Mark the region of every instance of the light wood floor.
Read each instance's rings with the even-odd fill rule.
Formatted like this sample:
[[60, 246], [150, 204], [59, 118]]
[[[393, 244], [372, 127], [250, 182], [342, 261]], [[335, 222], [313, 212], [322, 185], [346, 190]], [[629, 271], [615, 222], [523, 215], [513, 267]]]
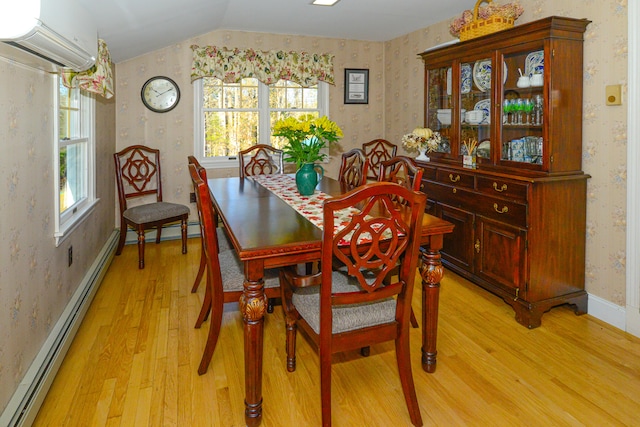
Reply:
[[[40, 426], [244, 426], [243, 344], [242, 323], [236, 304], [226, 305], [221, 336], [208, 373], [199, 377], [196, 372], [208, 329], [208, 321], [200, 331], [193, 328], [204, 292], [203, 285], [197, 294], [189, 293], [199, 262], [199, 239], [190, 239], [188, 255], [181, 255], [179, 241], [147, 245], [146, 268], [138, 271], [135, 246], [126, 246], [122, 256], [116, 257], [77, 335], [34, 424]], [[577, 316], [567, 307], [556, 307], [542, 317], [542, 326], [531, 331], [516, 323], [512, 309], [500, 299], [447, 271], [441, 290], [438, 367], [434, 375], [420, 369], [420, 329], [412, 329], [413, 371], [424, 424], [430, 426], [640, 426], [640, 340], [587, 315]], [[372, 347], [370, 357], [362, 358], [357, 352], [336, 356], [333, 367], [333, 426], [406, 426], [410, 424], [397, 373], [392, 343]], [[292, 374], [285, 371], [283, 311], [278, 307], [265, 321], [263, 426], [320, 426], [318, 357], [303, 337], [298, 340], [298, 370]], [[420, 308], [418, 291], [413, 305], [419, 317]]]

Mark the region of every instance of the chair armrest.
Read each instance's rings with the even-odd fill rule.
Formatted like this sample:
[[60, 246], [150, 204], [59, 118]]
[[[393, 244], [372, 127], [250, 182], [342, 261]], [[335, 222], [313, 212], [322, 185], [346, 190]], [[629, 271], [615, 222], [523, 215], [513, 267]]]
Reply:
[[297, 288], [302, 288], [312, 286], [317, 286], [321, 284], [321, 271], [310, 275], [303, 275], [299, 274], [297, 270], [297, 266], [291, 266], [289, 267], [281, 268], [281, 272], [285, 277], [288, 283]]

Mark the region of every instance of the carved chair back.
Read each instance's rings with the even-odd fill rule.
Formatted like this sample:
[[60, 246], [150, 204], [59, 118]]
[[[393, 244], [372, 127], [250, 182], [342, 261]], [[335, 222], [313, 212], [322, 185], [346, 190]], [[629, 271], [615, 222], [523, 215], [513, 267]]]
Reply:
[[376, 139], [362, 144], [362, 148], [366, 156], [369, 160], [370, 166], [368, 176], [369, 179], [378, 180], [379, 167], [381, 163], [395, 157], [397, 152], [397, 146], [389, 141], [384, 139]]
[[268, 145], [261, 144], [257, 144], [245, 150], [240, 151], [239, 156], [240, 177], [243, 178], [247, 176], [284, 173], [283, 156], [283, 151]]

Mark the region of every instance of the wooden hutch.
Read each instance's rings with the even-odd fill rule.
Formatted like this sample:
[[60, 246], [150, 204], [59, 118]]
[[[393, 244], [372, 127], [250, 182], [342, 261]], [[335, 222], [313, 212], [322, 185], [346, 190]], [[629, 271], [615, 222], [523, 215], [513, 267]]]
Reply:
[[[514, 309], [516, 320], [529, 328], [539, 327], [543, 313], [555, 306], [569, 303], [578, 315], [587, 312], [587, 294], [584, 289], [585, 277], [586, 194], [588, 176], [582, 172], [583, 34], [591, 21], [553, 16], [474, 39], [426, 51], [420, 55], [425, 65], [425, 126], [442, 133], [442, 141], [436, 151], [429, 153], [431, 162], [418, 162], [424, 168], [423, 189], [429, 200], [428, 212], [455, 224], [453, 233], [446, 235], [442, 253], [443, 263], [450, 269], [503, 298]], [[470, 166], [463, 164], [464, 142], [471, 139], [479, 142], [474, 152], [476, 163]], [[477, 109], [483, 113], [466, 114]]]

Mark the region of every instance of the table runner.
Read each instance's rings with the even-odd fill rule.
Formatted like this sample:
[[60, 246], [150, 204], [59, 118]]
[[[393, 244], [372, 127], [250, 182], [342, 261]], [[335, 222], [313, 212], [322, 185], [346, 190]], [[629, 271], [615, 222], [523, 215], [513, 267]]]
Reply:
[[[322, 230], [323, 228], [323, 202], [332, 197], [316, 189], [313, 194], [308, 196], [303, 196], [299, 194], [295, 181], [295, 177], [287, 174], [273, 174], [271, 175], [256, 175], [252, 177], [258, 183], [276, 195], [292, 207], [313, 224]], [[356, 208], [351, 207], [335, 212], [334, 219], [334, 234], [346, 226], [350, 221], [352, 216], [361, 212]], [[360, 235], [358, 243], [365, 243], [371, 241], [371, 237], [367, 232]], [[347, 245], [349, 244], [352, 233], [348, 233], [339, 243], [339, 245]], [[390, 234], [389, 229], [384, 232]]]

